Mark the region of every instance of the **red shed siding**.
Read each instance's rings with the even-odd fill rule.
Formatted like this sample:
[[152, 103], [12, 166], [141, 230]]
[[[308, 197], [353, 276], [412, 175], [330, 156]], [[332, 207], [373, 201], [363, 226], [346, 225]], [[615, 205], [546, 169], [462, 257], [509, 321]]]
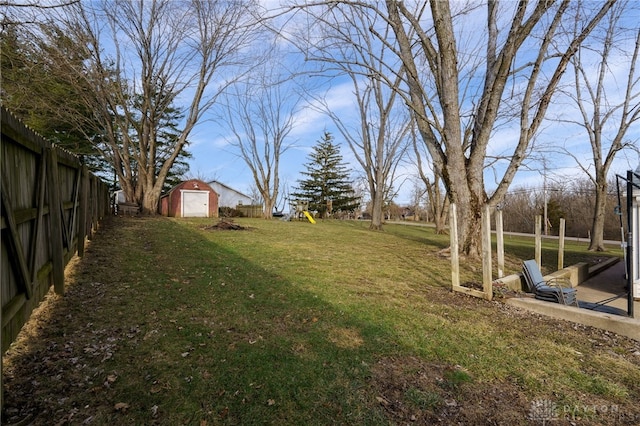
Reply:
[[208, 202], [209, 210], [208, 217], [218, 217], [218, 194], [206, 183], [200, 180], [192, 179], [181, 183], [172, 188], [166, 195], [162, 196], [159, 208], [161, 214], [165, 216], [174, 217], [182, 217], [182, 194], [181, 190], [196, 191], [209, 191], [209, 198]]

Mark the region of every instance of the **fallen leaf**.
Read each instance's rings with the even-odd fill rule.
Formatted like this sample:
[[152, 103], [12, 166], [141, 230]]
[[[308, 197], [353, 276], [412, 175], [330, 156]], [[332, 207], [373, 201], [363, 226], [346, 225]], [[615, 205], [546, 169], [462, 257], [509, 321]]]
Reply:
[[230, 408], [226, 407], [218, 413], [221, 418], [225, 418], [228, 415], [229, 409]]
[[388, 406], [390, 404], [389, 401], [382, 397], [378, 396], [377, 395], [376, 399], [380, 404], [384, 406]]
[[114, 409], [117, 411], [121, 411], [124, 412], [130, 407], [129, 404], [123, 402], [119, 402], [114, 405]]
[[267, 404], [270, 406], [276, 405], [274, 404], [276, 403], [275, 400], [271, 399], [268, 399]]

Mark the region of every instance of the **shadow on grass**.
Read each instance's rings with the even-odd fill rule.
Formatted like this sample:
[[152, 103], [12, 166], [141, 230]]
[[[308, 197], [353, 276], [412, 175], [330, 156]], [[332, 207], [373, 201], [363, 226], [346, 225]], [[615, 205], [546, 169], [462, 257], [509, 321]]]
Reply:
[[114, 219], [95, 237], [85, 256], [69, 275], [68, 293], [63, 297], [52, 296], [38, 315], [38, 323], [30, 326], [7, 354], [5, 416], [10, 421], [30, 417], [33, 424], [89, 422], [97, 424], [265, 424], [386, 423], [384, 409], [371, 395], [369, 366], [377, 357], [398, 353], [397, 339], [392, 330], [380, 323], [364, 321], [339, 310], [291, 282], [252, 263], [193, 230], [164, 219]]
[[[247, 232], [197, 230], [190, 222], [148, 218], [113, 219], [93, 240], [85, 256], [69, 273], [68, 293], [63, 297], [53, 296], [6, 357], [5, 418], [11, 422], [30, 418], [34, 424], [70, 423], [113, 424], [373, 424], [446, 421], [471, 424], [478, 417], [497, 424], [525, 423], [529, 402], [519, 386], [536, 389], [539, 374], [559, 376], [544, 363], [536, 365], [539, 354], [530, 354], [530, 345], [548, 349], [553, 355], [569, 346], [588, 351], [571, 340], [572, 327], [546, 323], [510, 312], [506, 316], [488, 302], [452, 295], [442, 288], [430, 287], [427, 293], [423, 280], [441, 270], [428, 268], [413, 257], [409, 267], [428, 269], [393, 289], [384, 287], [405, 278], [401, 270], [372, 283], [362, 274], [363, 286], [332, 292], [321, 287], [344, 285], [339, 274], [314, 281], [314, 274], [328, 273], [314, 268], [313, 259], [329, 270], [336, 258], [305, 252], [292, 259], [273, 258], [285, 252], [275, 245], [308, 247], [308, 239], [323, 237], [320, 243], [335, 251], [348, 224], [315, 228], [301, 224], [273, 224]], [[384, 247], [398, 248], [387, 240], [375, 243], [363, 229], [362, 239], [352, 239], [359, 247], [369, 242], [367, 254], [375, 257], [373, 264], [383, 273]], [[473, 381], [480, 370], [486, 378], [510, 376], [518, 384]], [[540, 332], [528, 343], [518, 344], [532, 326]], [[268, 233], [290, 232], [299, 242], [287, 240], [286, 235], [271, 241]], [[434, 245], [426, 233], [404, 237]], [[248, 255], [252, 249], [259, 252], [250, 262]]]
[[450, 246], [450, 236], [446, 234], [438, 235], [435, 231], [435, 227], [424, 224], [412, 224], [390, 223], [385, 225], [384, 230], [395, 236], [408, 240], [431, 246], [437, 247], [438, 250], [444, 249]]

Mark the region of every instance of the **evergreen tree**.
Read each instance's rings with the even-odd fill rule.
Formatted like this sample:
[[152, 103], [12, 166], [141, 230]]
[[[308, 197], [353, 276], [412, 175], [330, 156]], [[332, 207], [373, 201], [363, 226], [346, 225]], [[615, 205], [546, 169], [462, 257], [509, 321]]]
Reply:
[[298, 181], [299, 185], [291, 195], [295, 199], [309, 201], [309, 211], [318, 211], [321, 217], [326, 217], [331, 213], [342, 211], [355, 211], [359, 206], [360, 200], [355, 194], [352, 184], [349, 180], [349, 171], [344, 163], [338, 146], [333, 143], [334, 139], [330, 132], [325, 132], [314, 148], [312, 153], [308, 156], [309, 161], [306, 165], [307, 171], [301, 173], [307, 178]]
[[[81, 81], [70, 82], [66, 78], [70, 67], [82, 68], [85, 58], [81, 50], [74, 48], [74, 41], [57, 29], [50, 27], [41, 27], [42, 33], [48, 35], [48, 43], [32, 41], [27, 35], [20, 32], [18, 27], [9, 26], [0, 33], [0, 66], [2, 78], [1, 103], [13, 114], [29, 127], [59, 146], [77, 155], [81, 156], [92, 172], [101, 173], [105, 177], [113, 176], [112, 169], [102, 156], [97, 148], [101, 135], [85, 123], [92, 118], [92, 112], [81, 100], [81, 92], [92, 89]], [[53, 44], [65, 55], [51, 53]]]
[[[0, 67], [3, 83], [0, 92], [0, 102], [28, 126], [55, 144], [83, 158], [90, 170], [107, 180], [114, 179], [113, 154], [103, 140], [103, 136], [93, 119], [93, 114], [80, 93], [93, 90], [84, 79], [68, 80], [69, 67], [82, 68], [86, 59], [77, 41], [67, 36], [58, 28], [42, 26], [42, 32], [48, 35], [46, 41], [34, 42], [11, 26], [0, 34]], [[156, 175], [171, 153], [171, 149], [180, 135], [179, 124], [184, 118], [184, 114], [170, 104], [160, 116], [156, 137], [157, 141], [155, 163]], [[167, 191], [180, 182], [189, 170], [188, 160], [193, 157], [187, 149], [189, 140], [180, 151], [167, 175], [163, 190]], [[131, 122], [138, 127], [129, 130], [129, 139], [139, 142], [137, 135], [141, 132], [142, 120], [139, 116]], [[144, 100], [141, 95], [134, 95], [129, 100], [132, 111], [139, 111]], [[128, 158], [133, 172], [132, 181], [137, 182], [136, 155], [132, 151]], [[166, 89], [162, 96], [173, 96]], [[114, 189], [119, 187], [114, 181]]]

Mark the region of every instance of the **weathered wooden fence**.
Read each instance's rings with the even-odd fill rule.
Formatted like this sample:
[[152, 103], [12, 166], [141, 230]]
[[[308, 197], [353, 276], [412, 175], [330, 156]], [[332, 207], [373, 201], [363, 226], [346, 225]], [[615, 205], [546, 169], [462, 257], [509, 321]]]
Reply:
[[1, 228], [2, 232], [0, 273], [1, 279], [1, 349], [3, 354], [28, 319], [32, 311], [42, 300], [52, 285], [57, 293], [64, 293], [64, 267], [75, 254], [82, 256], [86, 237], [90, 238], [97, 227], [99, 220], [109, 213], [109, 188], [103, 181], [89, 173], [78, 157], [53, 145], [23, 125], [3, 107], [1, 113], [1, 145], [0, 150], [1, 174]]
[[245, 216], [243, 217], [248, 217], [253, 218], [262, 217], [263, 213], [263, 207], [260, 203], [259, 205], [237, 205], [235, 209], [240, 212]]

